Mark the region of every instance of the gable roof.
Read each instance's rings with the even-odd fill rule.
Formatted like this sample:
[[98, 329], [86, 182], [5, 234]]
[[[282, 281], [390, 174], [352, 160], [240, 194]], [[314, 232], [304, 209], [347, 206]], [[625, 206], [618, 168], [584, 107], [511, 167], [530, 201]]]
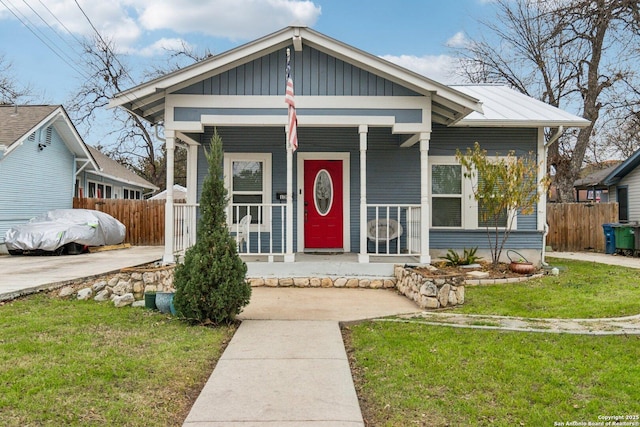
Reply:
[[607, 177], [611, 174], [611, 172], [617, 168], [621, 162], [615, 162], [615, 163], [605, 168], [591, 173], [584, 177], [579, 179], [574, 182], [574, 187], [579, 188], [586, 188], [597, 187], [601, 186], [604, 187], [608, 186], [604, 182]]
[[481, 100], [483, 107], [482, 112], [474, 111], [458, 122], [455, 126], [481, 126], [520, 127], [524, 126], [531, 127], [556, 127], [560, 126], [571, 127], [585, 127], [589, 125], [589, 121], [521, 93], [504, 85], [451, 85], [457, 90]]
[[640, 149], [635, 152], [627, 159], [619, 165], [604, 179], [603, 183], [606, 185], [614, 185], [640, 165]]
[[84, 143], [63, 107], [59, 105], [0, 105], [0, 144], [5, 146], [5, 155], [9, 154], [32, 134], [39, 129], [53, 125], [69, 150], [75, 155], [77, 160], [89, 161], [95, 167], [95, 163]]
[[433, 114], [441, 119], [444, 124], [452, 124], [473, 111], [482, 111], [481, 103], [473, 97], [378, 57], [343, 43], [306, 27], [292, 26], [223, 53], [208, 58], [195, 64], [142, 84], [116, 95], [109, 103], [110, 107], [120, 106], [153, 123], [158, 123], [164, 119], [164, 96], [202, 80], [216, 75], [292, 45], [297, 49], [303, 45], [307, 45], [317, 50], [425, 96], [431, 96], [434, 105]]
[[88, 149], [98, 165], [98, 170], [87, 170], [87, 172], [132, 185], [155, 191], [159, 189], [159, 188], [111, 158], [101, 152], [97, 148], [87, 145]]

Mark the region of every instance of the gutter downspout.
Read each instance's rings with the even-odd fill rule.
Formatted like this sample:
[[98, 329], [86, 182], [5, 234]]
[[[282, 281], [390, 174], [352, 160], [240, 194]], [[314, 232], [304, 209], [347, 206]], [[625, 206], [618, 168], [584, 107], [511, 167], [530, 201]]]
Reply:
[[[544, 145], [544, 154], [545, 172], [546, 170], [546, 165], [548, 153], [548, 149], [551, 145], [557, 141], [564, 131], [564, 126], [560, 125], [556, 132]], [[545, 260], [546, 252], [546, 239], [549, 232], [549, 226], [545, 218], [544, 228], [543, 233], [543, 240], [541, 262], [542, 266], [548, 266]], [[546, 214], [546, 207], [545, 208], [545, 216]], [[544, 204], [546, 205], [546, 200]]]

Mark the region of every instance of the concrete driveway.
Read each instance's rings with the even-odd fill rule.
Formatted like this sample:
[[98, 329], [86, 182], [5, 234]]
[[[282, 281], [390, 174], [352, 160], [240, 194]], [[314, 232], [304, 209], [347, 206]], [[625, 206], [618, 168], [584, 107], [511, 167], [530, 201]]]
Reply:
[[160, 246], [135, 246], [128, 248], [76, 255], [52, 256], [22, 256], [0, 255], [0, 301], [11, 299], [18, 296], [56, 287], [79, 278], [89, 277], [116, 271], [122, 268], [139, 265], [161, 260], [164, 248]]

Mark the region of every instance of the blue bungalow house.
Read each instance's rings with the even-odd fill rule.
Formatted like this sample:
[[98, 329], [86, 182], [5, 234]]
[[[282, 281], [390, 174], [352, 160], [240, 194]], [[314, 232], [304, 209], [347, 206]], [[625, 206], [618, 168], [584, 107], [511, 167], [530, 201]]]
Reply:
[[[312, 254], [344, 254], [327, 263], [326, 274], [338, 270], [343, 260], [351, 260], [358, 272], [366, 272], [371, 264], [402, 262], [428, 263], [451, 249], [478, 247], [481, 253], [488, 248], [486, 232], [478, 217], [478, 206], [470, 196], [471, 188], [454, 156], [457, 148], [464, 150], [478, 142], [493, 155], [513, 150], [520, 156], [533, 152], [540, 162], [540, 177], [546, 169], [545, 129], [587, 126], [587, 121], [501, 86], [446, 86], [305, 27], [293, 26], [118, 94], [109, 105], [123, 108], [157, 125], [163, 124], [168, 156], [167, 189], [173, 187], [173, 150], [178, 143], [188, 149], [187, 204], [174, 206], [173, 197], [167, 196], [165, 263], [173, 263], [177, 254], [192, 243], [198, 200], [207, 166], [203, 152], [216, 128], [223, 140], [225, 178], [230, 198], [228, 222], [252, 273], [255, 260], [275, 261], [262, 266], [264, 274], [296, 276]], [[515, 212], [516, 224], [507, 244], [538, 263], [542, 258], [545, 232], [545, 200], [531, 216]], [[298, 147], [296, 151], [288, 142], [288, 110], [285, 101], [287, 52], [295, 94]]]

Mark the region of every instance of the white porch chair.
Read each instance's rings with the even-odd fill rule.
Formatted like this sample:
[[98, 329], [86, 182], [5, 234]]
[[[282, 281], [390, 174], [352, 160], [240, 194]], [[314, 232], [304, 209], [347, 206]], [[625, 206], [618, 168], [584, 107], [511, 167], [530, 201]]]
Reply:
[[374, 249], [368, 252], [378, 253], [379, 244], [385, 243], [388, 252], [392, 252], [389, 249], [389, 244], [394, 240], [399, 239], [403, 233], [403, 226], [396, 221], [392, 219], [381, 218], [377, 220], [370, 220], [367, 224], [367, 236], [368, 242], [373, 243]]
[[[247, 245], [247, 241], [249, 233], [249, 228], [251, 223], [252, 217], [251, 215], [245, 215], [240, 221], [237, 226], [236, 239], [238, 246], [238, 252], [242, 252], [243, 244]], [[246, 248], [248, 253], [248, 245]]]

